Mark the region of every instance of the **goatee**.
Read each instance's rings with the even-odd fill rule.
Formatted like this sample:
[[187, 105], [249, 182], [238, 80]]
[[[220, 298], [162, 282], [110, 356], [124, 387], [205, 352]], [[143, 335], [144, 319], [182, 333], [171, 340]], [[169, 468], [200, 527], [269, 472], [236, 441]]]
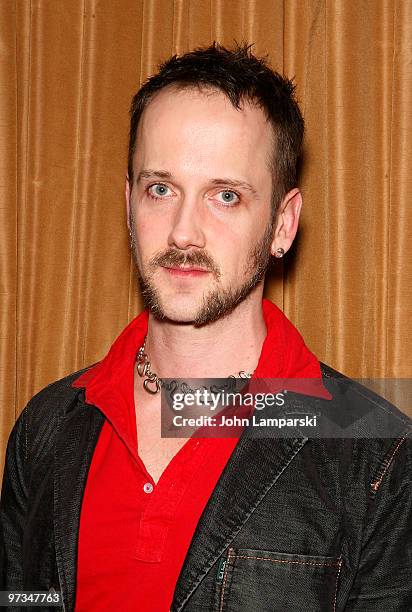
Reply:
[[[273, 237], [273, 222], [269, 222], [261, 239], [248, 253], [248, 264], [245, 271], [246, 280], [237, 288], [223, 288], [215, 287], [203, 296], [202, 303], [193, 319], [184, 323], [200, 327], [213, 322], [231, 313], [251, 292], [263, 280], [270, 261], [270, 247]], [[147, 272], [143, 275], [138, 264], [135, 236], [136, 235], [133, 214], [130, 219], [131, 233], [131, 245], [144, 304], [158, 320], [170, 320], [165, 313], [158, 291], [153, 282], [154, 271], [160, 266], [177, 266], [192, 265], [203, 268], [213, 274], [218, 282], [221, 276], [221, 272], [219, 267], [207, 251], [184, 251], [176, 249], [168, 249], [157, 254], [148, 263]]]

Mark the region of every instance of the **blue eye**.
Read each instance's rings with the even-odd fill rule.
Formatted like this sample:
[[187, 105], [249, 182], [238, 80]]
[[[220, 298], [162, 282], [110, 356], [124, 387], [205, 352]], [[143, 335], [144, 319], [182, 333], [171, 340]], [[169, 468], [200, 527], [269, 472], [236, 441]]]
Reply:
[[219, 202], [226, 204], [235, 204], [239, 202], [239, 195], [235, 192], [231, 190], [224, 190], [219, 192], [218, 197]]
[[149, 185], [148, 191], [149, 195], [154, 198], [163, 198], [169, 196], [171, 191], [169, 187], [168, 188], [165, 184], [159, 183], [157, 183], [150, 186]]

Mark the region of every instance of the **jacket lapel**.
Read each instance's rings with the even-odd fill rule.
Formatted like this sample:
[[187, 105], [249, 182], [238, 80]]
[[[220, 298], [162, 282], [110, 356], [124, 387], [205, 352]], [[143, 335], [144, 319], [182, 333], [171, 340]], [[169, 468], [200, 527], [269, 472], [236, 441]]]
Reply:
[[234, 451], [199, 521], [176, 586], [172, 607], [173, 612], [179, 612], [206, 574], [232, 541], [244, 523], [255, 509], [269, 490], [306, 442], [308, 438], [251, 438], [245, 430]]
[[103, 414], [94, 407], [79, 401], [71, 411], [59, 418], [55, 449], [54, 492], [54, 523], [56, 558], [65, 612], [70, 612], [74, 611], [77, 566], [77, 548], [80, 519], [80, 510], [88, 472], [92, 457], [104, 420]]

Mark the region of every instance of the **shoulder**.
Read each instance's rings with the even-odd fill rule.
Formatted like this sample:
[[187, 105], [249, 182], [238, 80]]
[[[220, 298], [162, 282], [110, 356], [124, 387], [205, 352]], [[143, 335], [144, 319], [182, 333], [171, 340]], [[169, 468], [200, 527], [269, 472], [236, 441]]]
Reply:
[[50, 412], [63, 415], [77, 399], [82, 392], [82, 389], [71, 386], [79, 377], [93, 366], [87, 366], [87, 367], [72, 373], [60, 379], [49, 384], [34, 395], [30, 400], [22, 412], [21, 417], [28, 419], [34, 419], [41, 418], [47, 415], [51, 417]]
[[88, 366], [49, 384], [38, 392], [31, 398], [18, 417], [12, 429], [9, 439], [9, 444], [13, 444], [19, 440], [24, 440], [26, 445], [28, 440], [33, 439], [33, 432], [43, 434], [54, 431], [56, 427], [56, 421], [59, 417], [64, 416], [69, 412], [71, 407], [75, 406], [83, 392], [81, 388], [72, 387], [72, 383], [92, 366]]
[[367, 474], [371, 493], [376, 493], [384, 482], [392, 477], [401, 482], [411, 482], [412, 464], [412, 420], [392, 403], [368, 387], [321, 362], [321, 369], [324, 385], [331, 390], [338, 412], [351, 422], [350, 431], [350, 439], [341, 441], [346, 449], [350, 448], [352, 467], [357, 466], [358, 470]]
[[371, 388], [375, 382], [389, 383], [384, 386], [389, 395], [395, 395], [405, 388], [396, 386], [399, 381], [395, 381], [391, 386], [389, 380], [375, 381], [371, 379], [365, 380], [365, 384], [347, 376], [324, 363], [320, 362], [321, 372], [324, 386], [330, 390], [334, 401], [342, 412], [351, 412], [352, 419], [362, 420], [369, 425], [375, 424], [376, 428], [370, 431], [366, 427], [363, 431], [366, 437], [380, 437], [372, 434], [382, 433], [384, 437], [392, 437], [412, 433], [412, 421], [410, 417], [399, 409], [391, 402], [380, 395]]
[[[71, 386], [77, 378], [92, 367], [92, 365], [77, 371], [49, 384], [38, 392], [31, 398], [18, 417], [11, 431], [8, 441], [6, 455], [6, 470], [8, 464], [17, 462], [27, 467], [43, 461], [45, 457], [52, 456], [52, 450], [59, 428], [59, 424], [64, 417], [77, 414], [77, 408], [84, 406], [84, 400], [83, 389]], [[96, 414], [87, 406], [91, 415]]]

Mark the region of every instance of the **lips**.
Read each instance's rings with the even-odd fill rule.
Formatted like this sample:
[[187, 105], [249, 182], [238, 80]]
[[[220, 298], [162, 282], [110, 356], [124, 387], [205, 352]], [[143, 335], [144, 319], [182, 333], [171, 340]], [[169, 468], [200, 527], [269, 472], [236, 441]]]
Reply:
[[204, 275], [209, 273], [209, 270], [207, 270], [198, 266], [164, 266], [165, 270], [172, 275], [177, 276], [185, 277], [192, 276], [199, 276]]

